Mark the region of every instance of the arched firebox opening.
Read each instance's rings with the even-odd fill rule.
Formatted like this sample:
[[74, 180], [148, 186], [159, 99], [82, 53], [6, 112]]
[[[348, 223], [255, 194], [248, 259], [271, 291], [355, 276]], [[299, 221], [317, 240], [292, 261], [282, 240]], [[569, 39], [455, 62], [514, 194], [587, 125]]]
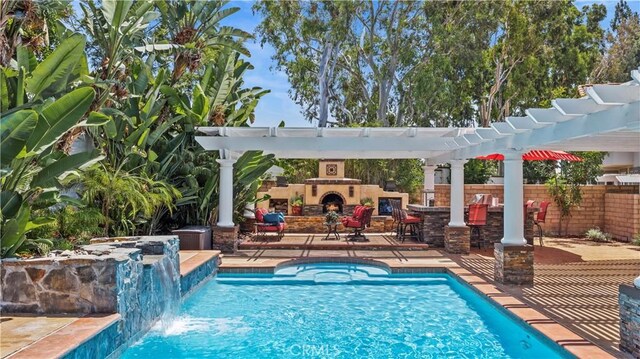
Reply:
[[343, 208], [344, 200], [340, 194], [336, 193], [327, 193], [322, 197], [321, 202], [323, 206], [323, 213], [326, 213], [330, 211], [334, 211], [338, 213], [343, 213]]

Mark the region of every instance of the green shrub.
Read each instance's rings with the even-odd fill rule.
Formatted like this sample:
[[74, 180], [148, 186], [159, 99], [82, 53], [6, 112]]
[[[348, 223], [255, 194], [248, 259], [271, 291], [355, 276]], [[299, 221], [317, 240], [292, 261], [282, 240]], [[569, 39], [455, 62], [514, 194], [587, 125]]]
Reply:
[[598, 242], [607, 242], [611, 240], [611, 238], [610, 234], [602, 232], [598, 227], [590, 229], [585, 233], [585, 237], [590, 240]]
[[299, 195], [295, 195], [290, 198], [291, 207], [292, 206], [302, 206], [303, 204], [303, 197]]
[[[46, 239], [63, 240], [72, 243], [84, 244], [91, 238], [102, 234], [103, 230], [101, 226], [104, 219], [100, 211], [94, 208], [79, 208], [69, 205], [57, 210], [42, 210], [33, 214], [37, 216], [48, 217], [55, 219], [50, 223], [39, 227], [29, 232], [29, 238], [38, 239]], [[38, 247], [38, 252], [43, 252], [41, 247]], [[59, 249], [54, 242], [53, 246], [55, 249]]]
[[372, 198], [368, 197], [364, 197], [366, 198], [362, 198], [360, 202], [361, 205], [370, 207], [374, 207], [374, 203]]
[[633, 239], [632, 242], [633, 245], [640, 246], [640, 232], [636, 234]]
[[71, 206], [66, 206], [63, 210], [59, 211], [57, 218], [59, 238], [74, 243], [84, 243], [93, 237], [100, 235], [103, 231], [101, 225], [104, 221], [104, 217], [98, 209], [92, 208], [78, 208]]
[[62, 239], [58, 239], [53, 241], [53, 245], [52, 249], [61, 250], [74, 250], [75, 246], [75, 245], [72, 241]]

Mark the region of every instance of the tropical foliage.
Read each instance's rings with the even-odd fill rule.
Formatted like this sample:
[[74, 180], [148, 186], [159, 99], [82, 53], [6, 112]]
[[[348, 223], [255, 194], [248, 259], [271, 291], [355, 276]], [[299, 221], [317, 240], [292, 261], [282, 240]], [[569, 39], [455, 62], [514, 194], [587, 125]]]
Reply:
[[[254, 111], [259, 101], [268, 91], [244, 86], [243, 77], [253, 66], [239, 55], [249, 55], [242, 42], [251, 36], [238, 29], [221, 26], [220, 22], [239, 10], [220, 1], [147, 1], [83, 0], [77, 22], [68, 3], [54, 1], [38, 2], [9, 2], [1, 6], [2, 38], [0, 82], [2, 129], [2, 256], [12, 256], [22, 251], [52, 244], [47, 237], [71, 243], [79, 234], [64, 229], [74, 215], [69, 215], [70, 208], [97, 214], [99, 231], [104, 235], [149, 234], [186, 224], [212, 224], [216, 220], [218, 187], [218, 154], [203, 151], [195, 141], [198, 125], [245, 126], [254, 121]], [[254, 201], [262, 176], [274, 162], [273, 157], [249, 151], [239, 158], [235, 166], [236, 209], [239, 213], [247, 201]], [[34, 30], [49, 28], [49, 41], [34, 40]], [[71, 199], [60, 194], [60, 189], [69, 188], [81, 198]], [[51, 207], [63, 201], [66, 205]]]

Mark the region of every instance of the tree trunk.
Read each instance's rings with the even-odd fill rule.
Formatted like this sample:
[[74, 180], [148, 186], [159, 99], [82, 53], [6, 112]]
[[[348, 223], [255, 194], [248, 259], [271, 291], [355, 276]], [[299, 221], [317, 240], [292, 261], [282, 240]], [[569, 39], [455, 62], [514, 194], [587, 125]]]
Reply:
[[387, 105], [389, 94], [389, 90], [387, 80], [381, 80], [379, 86], [379, 97], [377, 115], [377, 121], [381, 123], [384, 127], [388, 127], [389, 123], [386, 115], [387, 109]]
[[328, 75], [330, 70], [329, 61], [331, 60], [331, 56], [333, 52], [333, 44], [329, 42], [325, 44], [325, 46], [322, 55], [321, 62], [319, 68], [319, 108], [318, 127], [327, 127], [328, 111], [328, 98], [329, 93], [328, 89], [329, 87], [328, 83], [330, 79]]

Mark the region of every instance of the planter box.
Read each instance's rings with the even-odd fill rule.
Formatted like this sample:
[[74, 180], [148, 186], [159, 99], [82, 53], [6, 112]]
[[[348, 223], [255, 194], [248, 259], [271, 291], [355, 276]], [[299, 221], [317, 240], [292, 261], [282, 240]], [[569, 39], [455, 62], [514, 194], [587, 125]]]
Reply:
[[212, 250], [212, 243], [211, 228], [204, 226], [187, 226], [171, 232], [179, 236], [180, 242], [180, 250]]

